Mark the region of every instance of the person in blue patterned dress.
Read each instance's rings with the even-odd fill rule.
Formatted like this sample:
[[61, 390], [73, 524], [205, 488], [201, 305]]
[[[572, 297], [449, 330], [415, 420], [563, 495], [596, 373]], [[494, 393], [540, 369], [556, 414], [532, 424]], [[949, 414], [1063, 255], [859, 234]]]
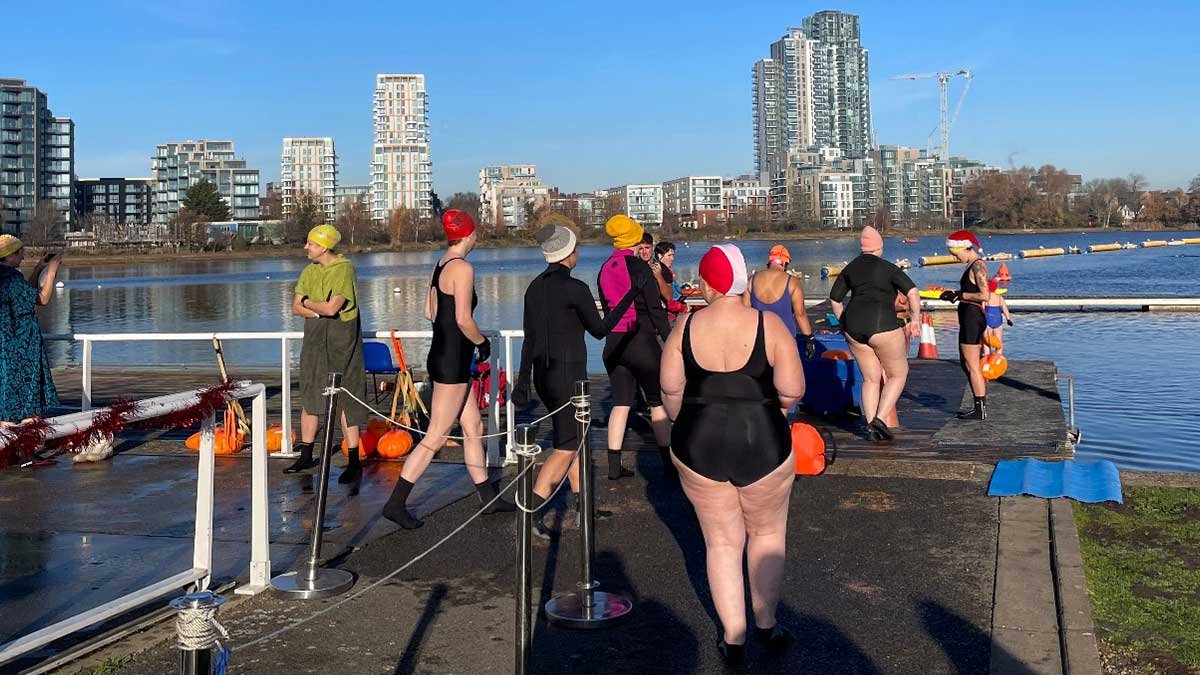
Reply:
[[0, 421], [14, 423], [42, 415], [46, 409], [59, 403], [36, 313], [36, 306], [47, 304], [52, 296], [61, 258], [55, 254], [48, 255], [39, 262], [27, 280], [18, 269], [24, 257], [23, 244], [15, 235], [0, 235]]

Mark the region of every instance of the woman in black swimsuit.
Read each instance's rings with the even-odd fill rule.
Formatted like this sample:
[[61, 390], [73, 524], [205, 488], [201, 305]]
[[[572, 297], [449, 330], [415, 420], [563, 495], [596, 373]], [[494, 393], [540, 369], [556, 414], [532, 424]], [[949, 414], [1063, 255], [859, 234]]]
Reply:
[[941, 300], [959, 303], [958, 308], [960, 365], [967, 376], [973, 395], [974, 405], [972, 410], [959, 413], [958, 418], [986, 420], [986, 380], [983, 375], [981, 364], [982, 343], [987, 324], [985, 310], [989, 297], [987, 267], [980, 255], [981, 247], [977, 238], [967, 230], [959, 230], [948, 236], [947, 243], [948, 249], [955, 258], [967, 266], [960, 280], [960, 290], [942, 292]]
[[[471, 359], [476, 352], [481, 363], [490, 357], [490, 342], [480, 331], [472, 315], [478, 303], [474, 288], [474, 269], [465, 259], [476, 243], [475, 224], [467, 213], [451, 208], [441, 216], [449, 247], [435, 267], [424, 307], [425, 317], [433, 322], [433, 338], [427, 361], [427, 370], [433, 383], [430, 418], [426, 434], [407, 459], [391, 496], [383, 509], [384, 516], [406, 529], [414, 529], [424, 524], [407, 511], [406, 502], [415, 482], [424, 472], [437, 452], [443, 447], [448, 433], [457, 418], [466, 439], [463, 444], [464, 462], [483, 504], [491, 502], [498, 492], [488, 476], [482, 441], [482, 420], [477, 406], [468, 404]], [[514, 511], [514, 504], [498, 499], [486, 512]]]
[[700, 262], [701, 287], [709, 306], [680, 320], [665, 345], [661, 375], [661, 390], [668, 413], [676, 420], [672, 436], [672, 454], [684, 492], [694, 506], [705, 540], [710, 592], [724, 632], [717, 647], [728, 662], [742, 661], [747, 630], [743, 552], [748, 560], [750, 593], [757, 638], [774, 647], [786, 646], [791, 636], [776, 623], [776, 608], [783, 579], [788, 503], [795, 472], [785, 411], [796, 403], [804, 391], [803, 370], [794, 338], [778, 317], [743, 305], [740, 297], [747, 287], [745, 263], [736, 245], [724, 244], [712, 248]]
[[[920, 328], [919, 294], [910, 278], [894, 264], [882, 258], [882, 237], [874, 227], [866, 226], [860, 238], [861, 255], [848, 264], [836, 280], [830, 292], [831, 305], [844, 330], [848, 345], [862, 374], [862, 410], [869, 438], [872, 442], [891, 441], [894, 435], [885, 422], [894, 413], [896, 405], [905, 386], [908, 372], [908, 344], [894, 308], [897, 293], [907, 296], [910, 319], [907, 330], [913, 336]], [[851, 299], [843, 311], [843, 303], [848, 293]]]

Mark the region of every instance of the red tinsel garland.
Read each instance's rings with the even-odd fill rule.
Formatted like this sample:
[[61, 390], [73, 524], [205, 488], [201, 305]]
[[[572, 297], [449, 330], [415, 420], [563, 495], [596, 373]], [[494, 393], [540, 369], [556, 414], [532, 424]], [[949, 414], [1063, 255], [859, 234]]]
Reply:
[[29, 458], [41, 447], [77, 449], [98, 438], [114, 437], [128, 427], [142, 429], [160, 429], [164, 430], [192, 426], [206, 419], [217, 410], [225, 406], [237, 384], [230, 381], [199, 392], [195, 403], [185, 408], [135, 422], [129, 421], [137, 409], [137, 404], [129, 401], [118, 401], [96, 414], [88, 427], [69, 435], [55, 439], [46, 440], [50, 425], [49, 421], [40, 418], [0, 431], [0, 468], [19, 463]]

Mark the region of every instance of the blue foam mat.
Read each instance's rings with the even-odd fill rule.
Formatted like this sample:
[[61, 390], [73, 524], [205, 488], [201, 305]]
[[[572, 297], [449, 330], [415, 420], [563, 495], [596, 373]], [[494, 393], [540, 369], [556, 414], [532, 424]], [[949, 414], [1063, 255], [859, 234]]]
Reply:
[[1119, 472], [1116, 466], [1108, 460], [1088, 461], [1044, 461], [1031, 458], [1017, 460], [1003, 460], [996, 465], [988, 490], [988, 496], [1013, 496], [1026, 494], [1044, 498], [1068, 497], [1081, 502], [1091, 503], [1107, 501], [1123, 503]]

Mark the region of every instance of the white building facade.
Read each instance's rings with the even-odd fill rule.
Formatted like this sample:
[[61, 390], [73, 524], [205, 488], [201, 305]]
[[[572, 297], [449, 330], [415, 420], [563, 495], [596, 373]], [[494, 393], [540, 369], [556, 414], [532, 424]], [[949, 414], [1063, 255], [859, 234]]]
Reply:
[[429, 193], [432, 189], [432, 166], [430, 156], [428, 101], [424, 74], [379, 74], [376, 78], [374, 97], [374, 135], [372, 151], [372, 219], [384, 222], [396, 208], [417, 209], [422, 218], [430, 217], [430, 200]]
[[644, 227], [654, 227], [661, 226], [663, 222], [664, 206], [664, 194], [662, 184], [628, 184], [606, 190], [607, 195], [615, 194], [624, 213], [631, 217]]
[[551, 199], [552, 189], [538, 177], [536, 164], [513, 164], [483, 167], [479, 174], [480, 217], [486, 227], [502, 226], [510, 230], [528, 226], [527, 218], [531, 210], [536, 210], [548, 205]]
[[327, 137], [312, 137], [308, 138], [283, 138], [281, 157], [281, 175], [282, 210], [284, 218], [291, 217], [299, 195], [304, 192], [311, 193], [319, 198], [326, 221], [331, 223], [337, 218], [337, 160], [333, 138]]

